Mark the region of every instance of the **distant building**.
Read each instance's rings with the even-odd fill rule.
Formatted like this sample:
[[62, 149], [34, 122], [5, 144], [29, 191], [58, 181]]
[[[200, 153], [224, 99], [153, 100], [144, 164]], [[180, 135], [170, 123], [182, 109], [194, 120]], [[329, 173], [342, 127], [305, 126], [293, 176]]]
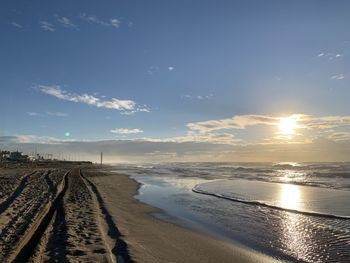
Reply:
[[4, 162], [5, 161], [9, 158], [10, 154], [10, 152], [8, 151], [0, 151], [0, 162]]
[[29, 160], [28, 155], [24, 155], [20, 152], [18, 151], [14, 151], [16, 152], [11, 152], [8, 158], [9, 161], [20, 162], [27, 162]]

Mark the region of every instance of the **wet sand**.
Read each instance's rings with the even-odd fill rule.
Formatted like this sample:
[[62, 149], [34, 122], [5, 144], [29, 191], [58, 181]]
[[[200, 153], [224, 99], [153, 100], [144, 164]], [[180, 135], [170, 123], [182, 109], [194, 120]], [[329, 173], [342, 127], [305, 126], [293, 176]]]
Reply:
[[166, 222], [154, 218], [151, 214], [160, 211], [156, 208], [147, 205], [140, 202], [134, 198], [139, 186], [134, 180], [125, 175], [114, 175], [106, 171], [102, 173], [91, 170], [86, 172], [90, 180], [95, 184], [103, 199], [106, 207], [123, 236], [122, 237], [128, 247], [128, 251], [132, 259], [138, 262], [236, 262], [276, 262], [271, 258], [251, 250], [219, 240], [213, 238], [203, 234]]

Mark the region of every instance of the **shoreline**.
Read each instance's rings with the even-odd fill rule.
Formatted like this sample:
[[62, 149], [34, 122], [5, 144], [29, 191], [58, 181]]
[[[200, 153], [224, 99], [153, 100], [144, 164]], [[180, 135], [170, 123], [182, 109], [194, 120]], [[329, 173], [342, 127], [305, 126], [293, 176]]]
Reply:
[[[101, 170], [87, 169], [86, 172], [89, 178], [96, 186], [104, 200], [107, 208], [118, 227], [127, 245], [131, 258], [138, 262], [245, 262], [281, 262], [271, 257], [239, 244], [234, 244], [230, 242], [218, 239], [208, 234], [195, 229], [185, 227], [155, 216], [156, 213], [166, 213], [161, 209], [149, 205], [142, 202], [135, 198], [143, 184], [138, 182], [129, 175], [112, 172], [108, 169]], [[115, 203], [114, 200], [123, 200]]]

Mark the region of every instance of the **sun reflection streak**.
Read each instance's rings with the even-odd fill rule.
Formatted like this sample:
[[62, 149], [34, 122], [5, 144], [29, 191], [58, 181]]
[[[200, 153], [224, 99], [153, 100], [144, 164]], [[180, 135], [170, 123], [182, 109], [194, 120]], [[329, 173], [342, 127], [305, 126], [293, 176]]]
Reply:
[[[284, 238], [283, 240], [286, 250], [290, 251], [298, 258], [305, 257], [304, 253], [305, 247], [305, 233], [300, 232], [300, 215], [293, 213], [287, 212], [283, 217], [283, 222], [282, 229]], [[281, 207], [288, 209], [297, 210], [302, 210], [301, 199], [302, 199], [301, 192], [299, 186], [290, 184], [281, 184], [280, 196], [279, 200]]]
[[299, 187], [295, 185], [287, 184], [281, 184], [281, 189], [279, 202], [281, 207], [288, 209], [298, 210], [301, 209], [301, 195]]

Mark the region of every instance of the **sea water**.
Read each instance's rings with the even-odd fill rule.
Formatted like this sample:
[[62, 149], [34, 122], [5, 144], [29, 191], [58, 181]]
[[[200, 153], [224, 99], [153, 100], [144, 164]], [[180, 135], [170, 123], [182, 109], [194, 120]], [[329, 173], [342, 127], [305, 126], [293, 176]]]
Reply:
[[350, 163], [310, 163], [306, 164], [292, 163], [171, 163], [173, 164], [133, 165], [119, 165], [117, 170], [130, 174], [142, 185], [137, 196], [139, 200], [162, 209], [165, 213], [155, 215], [164, 219], [205, 232], [228, 241], [237, 242], [282, 260], [294, 262], [350, 262]]

